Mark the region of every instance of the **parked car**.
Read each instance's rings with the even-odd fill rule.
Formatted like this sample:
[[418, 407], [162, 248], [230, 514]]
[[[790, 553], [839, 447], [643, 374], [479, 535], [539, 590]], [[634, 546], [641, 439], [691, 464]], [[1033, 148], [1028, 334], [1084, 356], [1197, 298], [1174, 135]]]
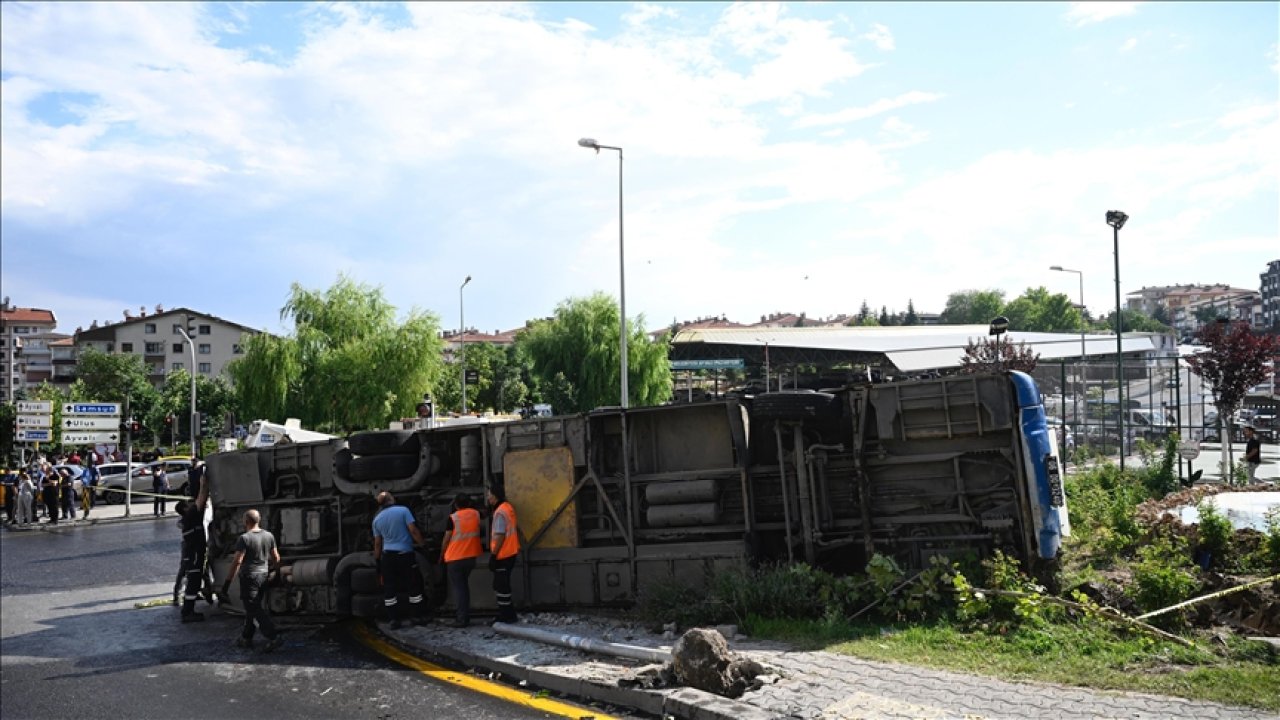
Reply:
[[189, 471], [192, 463], [190, 458], [175, 456], [161, 458], [155, 462], [146, 465], [150, 474], [154, 474], [156, 467], [160, 465], [164, 467], [172, 494], [187, 494], [187, 488]]
[[[106, 504], [124, 503], [126, 495], [125, 477], [128, 470], [128, 462], [110, 462], [98, 466], [99, 480], [97, 487], [97, 493]], [[153, 489], [151, 485], [152, 477], [148, 466], [140, 463], [134, 463], [131, 489], [135, 492], [149, 492]]]

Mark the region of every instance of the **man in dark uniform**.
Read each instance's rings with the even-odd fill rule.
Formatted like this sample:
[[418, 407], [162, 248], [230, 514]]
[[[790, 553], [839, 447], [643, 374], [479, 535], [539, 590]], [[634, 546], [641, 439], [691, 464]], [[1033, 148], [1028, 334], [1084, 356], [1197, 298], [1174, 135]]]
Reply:
[[1246, 446], [1244, 460], [1246, 464], [1247, 476], [1247, 484], [1251, 485], [1257, 482], [1256, 475], [1257, 470], [1261, 463], [1261, 446], [1260, 441], [1256, 434], [1256, 430], [1252, 424], [1246, 424], [1243, 426], [1246, 442]]
[[[181, 619], [183, 623], [204, 621], [206, 616], [194, 610], [195, 603], [202, 593], [202, 584], [205, 574], [205, 564], [207, 549], [207, 537], [204, 517], [208, 494], [207, 484], [197, 480], [195, 486], [197, 490], [196, 499], [185, 504], [181, 513], [182, 539], [182, 554], [181, 567], [185, 569], [186, 585], [182, 603]], [[211, 589], [205, 588], [204, 593], [206, 601], [210, 600]]]

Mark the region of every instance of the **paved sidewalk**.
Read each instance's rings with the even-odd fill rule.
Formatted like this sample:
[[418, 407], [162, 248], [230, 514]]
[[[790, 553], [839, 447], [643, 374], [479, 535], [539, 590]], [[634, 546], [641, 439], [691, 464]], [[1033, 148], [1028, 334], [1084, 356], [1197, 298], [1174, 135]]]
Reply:
[[[513, 681], [591, 701], [624, 706], [656, 715], [701, 720], [752, 720], [770, 718], [831, 720], [921, 718], [958, 720], [1048, 718], [1055, 720], [1091, 720], [1122, 717], [1128, 720], [1195, 720], [1276, 719], [1280, 716], [1256, 710], [1164, 696], [1090, 690], [1043, 683], [1014, 682], [914, 666], [866, 661], [833, 653], [795, 651], [780, 644], [740, 638], [730, 647], [778, 671], [764, 686], [734, 701], [687, 688], [648, 690], [618, 686], [618, 680], [632, 679], [646, 666], [636, 661], [608, 657], [504, 636], [484, 625], [457, 630], [440, 625], [391, 631], [384, 623], [380, 629], [388, 639], [427, 659], [442, 657], [484, 673], [495, 673]], [[643, 647], [669, 648], [671, 641], [631, 623], [565, 614], [542, 613], [529, 617], [548, 631], [596, 637]]]
[[159, 517], [153, 515], [151, 502], [149, 500], [132, 503], [130, 517], [125, 517], [125, 504], [106, 504], [99, 502], [91, 511], [90, 516], [86, 519], [77, 504], [77, 517], [73, 520], [59, 520], [56, 525], [51, 525], [43, 518], [37, 523], [32, 523], [26, 526], [11, 525], [3, 523], [3, 530], [22, 532], [35, 532], [62, 528], [88, 526], [100, 524], [135, 521], [151, 521], [168, 519], [177, 522], [177, 515], [175, 510], [176, 500], [168, 502], [166, 515]]

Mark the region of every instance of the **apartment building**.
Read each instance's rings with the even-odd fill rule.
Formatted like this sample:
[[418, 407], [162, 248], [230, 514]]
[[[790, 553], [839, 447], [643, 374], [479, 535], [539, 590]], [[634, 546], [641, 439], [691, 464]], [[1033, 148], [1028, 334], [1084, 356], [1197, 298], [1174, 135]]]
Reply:
[[[74, 348], [77, 353], [89, 348], [107, 353], [127, 353], [141, 355], [149, 370], [149, 377], [156, 386], [161, 386], [170, 371], [187, 370], [211, 377], [223, 376], [229, 363], [243, 354], [246, 338], [260, 331], [218, 317], [186, 308], [167, 310], [158, 307], [152, 315], [141, 309], [136, 317], [126, 310], [124, 321], [99, 326], [95, 323], [88, 329], [78, 329], [74, 337]], [[189, 328], [195, 349], [194, 369], [192, 365], [191, 351], [180, 330]]]
[[505, 331], [495, 330], [492, 334], [480, 332], [474, 328], [469, 328], [465, 332], [453, 331], [445, 331], [440, 334], [444, 344], [442, 359], [447, 363], [453, 363], [463, 343], [469, 344], [484, 343], [505, 347], [514, 345], [516, 335], [522, 328]]
[[0, 402], [12, 402], [18, 394], [46, 379], [51, 375], [51, 359], [47, 344], [57, 323], [53, 311], [47, 309], [15, 307], [6, 296], [0, 304]]
[[1266, 271], [1260, 274], [1261, 314], [1261, 327], [1280, 332], [1280, 259], [1268, 262]]

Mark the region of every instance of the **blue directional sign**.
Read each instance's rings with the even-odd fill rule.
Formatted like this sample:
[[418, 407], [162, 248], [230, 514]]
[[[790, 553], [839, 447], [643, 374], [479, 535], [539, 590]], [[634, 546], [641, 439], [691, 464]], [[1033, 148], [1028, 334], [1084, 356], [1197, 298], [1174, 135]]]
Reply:
[[672, 370], [694, 370], [717, 369], [741, 369], [745, 368], [745, 361], [741, 358], [733, 359], [712, 359], [690, 360], [681, 360], [671, 361], [670, 366]]
[[86, 416], [120, 416], [120, 403], [65, 403], [63, 406], [63, 415]]
[[25, 428], [16, 431], [16, 440], [27, 442], [52, 442], [52, 429], [41, 429]]

